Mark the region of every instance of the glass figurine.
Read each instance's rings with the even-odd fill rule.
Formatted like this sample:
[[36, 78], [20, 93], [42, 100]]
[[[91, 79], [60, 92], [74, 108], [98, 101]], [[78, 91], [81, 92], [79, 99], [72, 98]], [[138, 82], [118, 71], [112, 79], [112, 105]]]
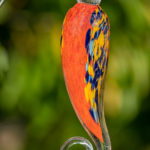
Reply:
[[[64, 20], [62, 33], [61, 40], [61, 49], [62, 65], [64, 76], [65, 81], [69, 96], [74, 109], [81, 123], [94, 142], [98, 150], [111, 150], [111, 144], [108, 132], [105, 121], [103, 106], [103, 100], [104, 86], [107, 69], [108, 63], [109, 52], [110, 30], [110, 25], [109, 20], [103, 9], [99, 6], [100, 0], [78, 0], [78, 3], [72, 8], [68, 12]], [[86, 140], [82, 138], [75, 137], [67, 141], [61, 148], [61, 150], [68, 149], [75, 144], [81, 144], [87, 148], [85, 149], [91, 150], [93, 149], [90, 143]]]

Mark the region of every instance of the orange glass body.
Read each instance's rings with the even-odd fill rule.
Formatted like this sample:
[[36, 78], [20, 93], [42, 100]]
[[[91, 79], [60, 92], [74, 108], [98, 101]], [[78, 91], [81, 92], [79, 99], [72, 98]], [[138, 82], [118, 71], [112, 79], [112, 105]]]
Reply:
[[104, 140], [101, 125], [100, 98], [102, 94], [102, 88], [104, 84], [108, 61], [109, 51], [110, 27], [108, 18], [100, 6], [82, 3], [77, 3], [74, 7], [69, 10], [66, 16], [64, 21], [61, 41], [61, 45], [62, 65], [65, 81], [71, 102], [78, 117], [82, 124], [88, 132], [88, 133], [93, 135], [97, 138], [103, 143]]

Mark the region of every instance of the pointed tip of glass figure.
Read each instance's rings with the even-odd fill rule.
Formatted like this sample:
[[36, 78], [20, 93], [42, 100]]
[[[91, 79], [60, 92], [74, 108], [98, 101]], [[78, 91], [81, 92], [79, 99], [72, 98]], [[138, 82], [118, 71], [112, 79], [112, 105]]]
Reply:
[[83, 3], [96, 4], [94, 5], [100, 4], [101, 0], [77, 0], [78, 3]]

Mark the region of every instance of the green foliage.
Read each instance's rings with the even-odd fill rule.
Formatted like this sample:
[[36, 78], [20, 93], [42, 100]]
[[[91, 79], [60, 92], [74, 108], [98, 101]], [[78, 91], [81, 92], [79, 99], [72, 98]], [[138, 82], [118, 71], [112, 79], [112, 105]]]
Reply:
[[[10, 125], [14, 124], [22, 128], [17, 129], [23, 131], [21, 137], [23, 141], [20, 149], [27, 150], [58, 150], [65, 140], [72, 136], [83, 136], [88, 138], [88, 136], [80, 124], [72, 108], [66, 89], [62, 73], [60, 51], [60, 45], [61, 28], [66, 11], [77, 2], [68, 0], [45, 0], [41, 1], [33, 0], [12, 0], [6, 2], [0, 10], [0, 118], [1, 126]], [[109, 16], [111, 25], [111, 39], [109, 67], [105, 92], [105, 112], [112, 142], [113, 149], [118, 150], [150, 150], [150, 122], [149, 118], [150, 112], [150, 26], [150, 4], [149, 0], [133, 0], [107, 0], [102, 2], [102, 6]], [[1, 136], [1, 128], [0, 130], [0, 138]], [[11, 150], [11, 143], [9, 149]]]

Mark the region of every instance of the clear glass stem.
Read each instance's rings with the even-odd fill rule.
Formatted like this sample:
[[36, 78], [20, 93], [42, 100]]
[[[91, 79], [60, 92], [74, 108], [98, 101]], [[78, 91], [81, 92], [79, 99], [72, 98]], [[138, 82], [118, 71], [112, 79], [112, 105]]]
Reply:
[[96, 4], [100, 4], [101, 0], [77, 0], [78, 3], [83, 3]]

